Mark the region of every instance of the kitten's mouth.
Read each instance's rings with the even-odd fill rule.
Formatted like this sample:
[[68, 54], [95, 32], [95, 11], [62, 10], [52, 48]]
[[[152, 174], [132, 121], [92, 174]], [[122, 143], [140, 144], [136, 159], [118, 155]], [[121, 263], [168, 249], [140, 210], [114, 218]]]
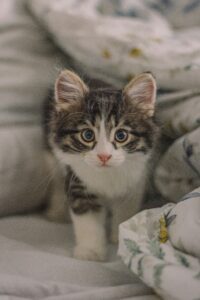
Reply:
[[98, 164], [96, 167], [100, 170], [112, 168], [112, 166], [108, 164], [102, 163], [103, 164]]
[[109, 168], [112, 166], [105, 164], [101, 164], [100, 167]]
[[102, 163], [98, 165], [98, 168], [101, 169], [108, 169], [117, 167], [121, 166], [122, 163], [116, 164], [115, 164]]
[[99, 166], [104, 168], [108, 168], [113, 167], [106, 161], [102, 162], [101, 161]]

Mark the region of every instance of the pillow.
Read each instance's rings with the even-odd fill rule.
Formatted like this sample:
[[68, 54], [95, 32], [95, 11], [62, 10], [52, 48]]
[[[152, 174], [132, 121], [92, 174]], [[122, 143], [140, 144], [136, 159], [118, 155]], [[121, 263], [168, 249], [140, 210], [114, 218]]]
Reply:
[[30, 9], [37, 19], [52, 36], [55, 42], [68, 54], [74, 59], [79, 67], [85, 72], [92, 77], [94, 76], [119, 86], [138, 73], [151, 70], [157, 78], [159, 87], [166, 89], [185, 89], [199, 86], [200, 82], [200, 68], [199, 64], [200, 56], [200, 32], [199, 28], [186, 29], [178, 31], [173, 31], [164, 16], [156, 11], [149, 8], [147, 1], [117, 1], [116, 5], [104, 0], [93, 1], [87, 0], [81, 4], [78, 0], [67, 1], [59, 0], [29, 0], [28, 3]]
[[0, 216], [21, 212], [29, 211], [37, 207], [43, 203], [46, 190], [45, 182], [48, 172], [45, 162], [41, 121], [43, 101], [48, 92], [49, 86], [53, 83], [56, 72], [56, 67], [61, 56], [57, 49], [50, 41], [46, 35], [34, 21], [25, 8], [25, 0], [1, 0], [0, 21], [0, 111], [0, 139], [1, 143], [0, 152]]
[[41, 126], [34, 125], [26, 126], [21, 125], [15, 126], [1, 126], [0, 131], [0, 139], [1, 143], [0, 154], [0, 216], [6, 216], [12, 214], [28, 212], [39, 207], [45, 200], [45, 196], [47, 192], [49, 184], [49, 171], [45, 161], [45, 152], [43, 146], [43, 140]]
[[[160, 159], [155, 170], [154, 179], [155, 185], [160, 194], [168, 201], [177, 202], [183, 196], [187, 193], [200, 186], [200, 159], [199, 161], [200, 153], [200, 129], [199, 127], [194, 130], [175, 140]], [[189, 127], [189, 115], [186, 123], [182, 123], [185, 128]], [[174, 119], [177, 120], [178, 116]]]

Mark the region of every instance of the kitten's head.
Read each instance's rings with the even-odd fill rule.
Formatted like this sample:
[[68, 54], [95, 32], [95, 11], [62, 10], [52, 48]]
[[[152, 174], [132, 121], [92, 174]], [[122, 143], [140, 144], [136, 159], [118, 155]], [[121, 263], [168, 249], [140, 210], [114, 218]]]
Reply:
[[108, 167], [117, 167], [124, 163], [134, 159], [134, 154], [139, 152], [145, 155], [152, 149], [157, 131], [157, 127], [154, 122], [154, 110], [156, 94], [156, 81], [150, 73], [143, 73], [132, 80], [125, 86], [123, 90], [117, 90], [111, 87], [97, 88], [89, 88], [75, 73], [65, 70], [60, 73], [55, 85], [55, 91], [54, 114], [52, 118], [53, 130], [53, 143], [59, 153], [62, 153], [62, 157], [66, 157], [65, 161], [68, 163], [68, 159], [81, 160], [86, 163], [102, 170]]

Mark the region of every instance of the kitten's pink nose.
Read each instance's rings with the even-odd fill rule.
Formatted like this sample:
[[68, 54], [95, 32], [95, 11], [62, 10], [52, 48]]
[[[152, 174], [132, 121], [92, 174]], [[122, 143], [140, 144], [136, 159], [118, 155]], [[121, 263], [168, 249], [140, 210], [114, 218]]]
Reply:
[[100, 154], [97, 155], [101, 161], [105, 164], [111, 157], [113, 155], [103, 154], [104, 153]]

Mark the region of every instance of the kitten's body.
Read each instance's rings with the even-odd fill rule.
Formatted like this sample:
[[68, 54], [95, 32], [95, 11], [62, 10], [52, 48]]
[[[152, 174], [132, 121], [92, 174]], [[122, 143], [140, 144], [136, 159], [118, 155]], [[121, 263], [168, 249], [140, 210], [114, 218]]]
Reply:
[[[52, 108], [49, 126], [50, 131], [49, 140], [52, 150], [65, 172], [65, 188], [75, 232], [76, 240], [75, 256], [83, 259], [100, 260], [106, 259], [106, 234], [105, 227], [107, 211], [112, 215], [110, 238], [113, 242], [117, 241], [119, 224], [133, 215], [139, 210], [145, 189], [145, 181], [147, 164], [154, 142], [157, 128], [152, 118], [155, 94], [154, 80], [151, 75], [145, 75], [134, 82], [133, 89], [131, 83], [122, 91], [106, 87], [88, 88], [77, 75], [68, 71], [63, 71], [57, 81], [55, 100]], [[57, 202], [55, 192], [50, 213], [63, 210], [62, 205]], [[134, 96], [140, 101], [132, 106], [131, 100]]]

